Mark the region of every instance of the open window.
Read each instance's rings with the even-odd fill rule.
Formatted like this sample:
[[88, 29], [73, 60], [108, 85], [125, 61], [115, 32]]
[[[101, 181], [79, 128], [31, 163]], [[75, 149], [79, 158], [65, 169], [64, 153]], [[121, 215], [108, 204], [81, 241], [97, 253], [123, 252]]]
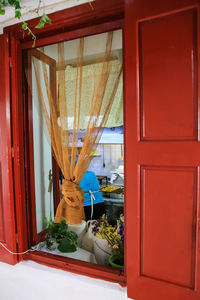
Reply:
[[[36, 49], [26, 54], [27, 64], [26, 82], [34, 82], [27, 86], [27, 90], [26, 113], [29, 112], [28, 124], [25, 136], [27, 137], [27, 145], [26, 149], [29, 149], [29, 153], [27, 159], [27, 164], [32, 165], [30, 169], [31, 171], [28, 177], [30, 180], [27, 190], [29, 194], [28, 199], [31, 199], [29, 206], [31, 229], [28, 231], [32, 233], [30, 236], [30, 243], [38, 243], [43, 239], [47, 232], [45, 223], [45, 219], [49, 218], [51, 211], [53, 214], [53, 208], [59, 200], [59, 184], [58, 180], [59, 172], [56, 162], [52, 154], [51, 147], [46, 140], [44, 131], [40, 123], [39, 116], [41, 112], [41, 108], [38, 102], [38, 96], [36, 88], [36, 83], [32, 67], [32, 61], [33, 57], [41, 62], [46, 64], [48, 69], [51, 91], [51, 92], [55, 100], [56, 90], [56, 61], [42, 52]], [[54, 185], [53, 189], [54, 193], [49, 199], [48, 191], [49, 177], [52, 177], [52, 171], [54, 175]], [[32, 99], [36, 99], [34, 104]]]
[[[109, 266], [109, 258], [113, 252], [120, 253], [121, 271], [114, 269], [114, 273], [123, 274], [124, 236], [124, 183], [123, 106], [122, 51], [122, 29], [109, 32], [76, 39], [35, 49], [26, 50], [23, 56], [25, 77], [24, 82], [27, 92], [24, 98], [25, 116], [27, 123], [25, 127], [26, 163], [28, 167], [27, 176], [28, 206], [29, 242], [30, 246], [40, 243], [40, 252], [76, 259], [103, 266]], [[82, 224], [70, 223], [65, 216], [70, 215], [63, 206], [64, 215], [58, 216], [61, 203], [64, 199], [63, 184], [71, 176], [67, 164], [71, 168], [74, 163], [74, 176], [82, 175], [78, 185], [84, 190], [84, 212], [87, 223], [81, 219]], [[57, 238], [57, 246], [51, 244], [55, 238], [51, 233], [52, 220], [57, 223], [62, 222], [62, 218], [68, 222], [68, 229], [78, 235], [77, 249], [72, 251], [65, 251], [62, 242]], [[101, 232], [101, 225], [105, 226], [106, 233]], [[89, 163], [84, 164], [89, 154]], [[101, 223], [92, 221], [97, 219], [101, 219]], [[63, 148], [59, 153], [58, 147]], [[62, 134], [61, 141], [58, 134]], [[109, 268], [111, 273], [113, 268]]]

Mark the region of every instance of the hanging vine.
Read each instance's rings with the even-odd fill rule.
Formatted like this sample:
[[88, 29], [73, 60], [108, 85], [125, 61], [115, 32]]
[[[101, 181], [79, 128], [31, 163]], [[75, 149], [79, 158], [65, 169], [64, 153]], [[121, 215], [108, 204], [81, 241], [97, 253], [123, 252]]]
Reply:
[[[0, 15], [5, 15], [5, 11], [6, 7], [13, 7], [15, 12], [15, 18], [22, 20], [22, 29], [27, 32], [28, 32], [28, 34], [32, 36], [33, 43], [33, 47], [35, 47], [36, 37], [36, 36], [29, 27], [27, 22], [25, 22], [22, 16], [21, 10], [22, 8], [21, 4], [22, 0], [0, 0]], [[43, 9], [43, 13], [38, 23], [35, 27], [35, 28], [39, 29], [44, 27], [46, 23], [47, 24], [51, 24], [51, 20], [46, 14], [44, 10]], [[39, 12], [41, 8], [41, 3], [42, 5], [43, 0], [38, 0], [38, 6], [34, 11], [39, 17]], [[88, 0], [88, 2], [91, 8], [93, 9], [93, 7], [91, 1], [92, 0]]]
[[[15, 18], [20, 19], [22, 20], [23, 24], [22, 23], [22, 28], [23, 30], [28, 32], [28, 34], [32, 36], [33, 42], [33, 48], [35, 45], [36, 37], [35, 35], [29, 27], [27, 22], [25, 22], [22, 16], [21, 10], [22, 8], [21, 4], [22, 0], [0, 0], [0, 15], [4, 15], [6, 7], [13, 7], [15, 12]], [[45, 12], [43, 12], [38, 24], [34, 27], [37, 28], [42, 28], [46, 25], [44, 24], [51, 24], [51, 19], [47, 16]], [[38, 8], [35, 9], [35, 11], [38, 15], [39, 17], [39, 12], [42, 1], [43, 0], [38, 0]]]

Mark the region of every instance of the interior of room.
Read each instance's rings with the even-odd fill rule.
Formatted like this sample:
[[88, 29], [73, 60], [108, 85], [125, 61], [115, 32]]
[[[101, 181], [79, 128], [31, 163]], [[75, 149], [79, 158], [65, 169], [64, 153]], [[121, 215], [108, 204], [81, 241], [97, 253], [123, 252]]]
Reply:
[[[63, 48], [63, 60], [59, 52], [59, 43], [28, 51], [24, 56], [24, 63], [28, 89], [32, 91], [28, 95], [28, 111], [32, 110], [32, 116], [29, 122], [32, 132], [32, 136], [28, 138], [27, 143], [31, 144], [32, 152], [27, 155], [33, 166], [29, 174], [32, 179], [30, 189], [33, 190], [31, 198], [32, 204], [29, 218], [34, 238], [30, 241], [31, 245], [39, 247], [40, 251], [48, 252], [52, 254], [64, 256], [88, 262], [117, 268], [117, 265], [109, 263], [109, 259], [116, 249], [123, 255], [124, 215], [124, 154], [123, 131], [123, 84], [122, 71], [119, 76], [119, 70], [122, 66], [122, 30], [117, 30], [111, 33], [106, 33], [90, 36], [84, 38], [84, 48], [80, 59], [80, 39], [71, 40], [61, 43]], [[48, 122], [53, 114], [50, 103], [54, 96], [56, 111], [56, 121], [59, 130], [63, 130], [67, 140], [67, 147], [71, 154], [68, 154], [70, 163], [75, 156], [77, 167], [88, 132], [91, 128], [91, 122], [95, 123], [95, 128], [101, 128], [100, 132], [96, 133], [97, 138], [93, 144], [90, 154], [90, 162], [85, 170], [89, 178], [86, 184], [91, 185], [91, 181], [96, 183], [93, 191], [88, 190], [84, 193], [87, 210], [84, 205], [86, 216], [81, 224], [68, 224], [68, 231], [77, 233], [76, 247], [71, 251], [59, 251], [59, 242], [49, 239], [49, 229], [55, 221], [58, 205], [63, 196], [62, 191], [62, 185], [65, 180], [62, 170], [56, 160], [55, 149], [52, 145], [52, 139], [43, 107], [46, 106], [46, 112], [49, 116]], [[95, 112], [91, 119], [92, 102], [96, 94], [98, 99], [102, 98], [102, 102], [97, 120], [93, 121]], [[110, 244], [103, 233], [97, 237], [95, 231], [99, 229], [104, 225], [106, 230], [112, 231]], [[74, 123], [77, 116], [75, 104], [78, 98], [80, 102], [79, 125]], [[107, 67], [109, 71], [105, 84], [101, 82]], [[112, 98], [108, 114], [106, 110], [106, 102]], [[96, 92], [102, 84], [104, 96], [98, 95], [102, 92]], [[108, 37], [112, 33], [111, 43], [108, 51]], [[103, 217], [100, 224], [95, 224], [95, 220]], [[65, 83], [58, 78], [64, 76]], [[78, 186], [84, 186], [83, 179]], [[91, 173], [96, 178], [90, 180]], [[100, 202], [97, 206], [95, 202], [100, 198]], [[118, 241], [113, 237], [116, 233]], [[123, 262], [120, 266], [123, 272]], [[52, 90], [49, 97], [48, 90]], [[107, 120], [104, 120], [104, 112]], [[94, 195], [97, 191], [100, 195]], [[121, 248], [117, 249], [119, 243]], [[74, 129], [76, 125], [76, 134]]]

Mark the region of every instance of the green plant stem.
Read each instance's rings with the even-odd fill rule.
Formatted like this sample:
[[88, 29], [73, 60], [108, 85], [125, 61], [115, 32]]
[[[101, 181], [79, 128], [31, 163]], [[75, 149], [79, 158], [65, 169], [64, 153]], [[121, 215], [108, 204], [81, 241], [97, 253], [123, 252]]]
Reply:
[[27, 30], [29, 35], [31, 35], [33, 40], [33, 44], [32, 47], [35, 47], [36, 40], [36, 36], [35, 35], [29, 27], [27, 23], [22, 19], [23, 24], [22, 27], [23, 30]]
[[[36, 36], [32, 31], [28, 25], [23, 19], [21, 12], [22, 7], [21, 6], [21, 1], [23, 0], [0, 0], [0, 15], [4, 15], [5, 13], [5, 8], [8, 7], [13, 7], [15, 10], [15, 18], [16, 18], [23, 21], [22, 28], [23, 30], [28, 32], [28, 34], [32, 36], [33, 43], [32, 47], [35, 47], [36, 40]], [[34, 27], [37, 28], [42, 28], [47, 24], [51, 24], [51, 21], [49, 17], [43, 12], [38, 24]], [[39, 13], [39, 11], [42, 0], [38, 0], [38, 7], [35, 11], [38, 15]]]

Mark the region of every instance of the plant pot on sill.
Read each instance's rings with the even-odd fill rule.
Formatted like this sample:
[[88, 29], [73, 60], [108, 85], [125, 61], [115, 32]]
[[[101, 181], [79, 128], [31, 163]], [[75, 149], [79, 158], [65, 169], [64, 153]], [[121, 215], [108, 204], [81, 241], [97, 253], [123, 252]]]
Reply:
[[108, 265], [108, 261], [110, 256], [112, 252], [112, 248], [108, 246], [107, 241], [104, 239], [98, 238], [94, 236], [93, 235], [94, 247], [94, 252], [97, 263], [101, 265]]
[[109, 258], [109, 265], [114, 268], [121, 270], [124, 268], [123, 260], [123, 256], [119, 253], [116, 253], [112, 254]]

